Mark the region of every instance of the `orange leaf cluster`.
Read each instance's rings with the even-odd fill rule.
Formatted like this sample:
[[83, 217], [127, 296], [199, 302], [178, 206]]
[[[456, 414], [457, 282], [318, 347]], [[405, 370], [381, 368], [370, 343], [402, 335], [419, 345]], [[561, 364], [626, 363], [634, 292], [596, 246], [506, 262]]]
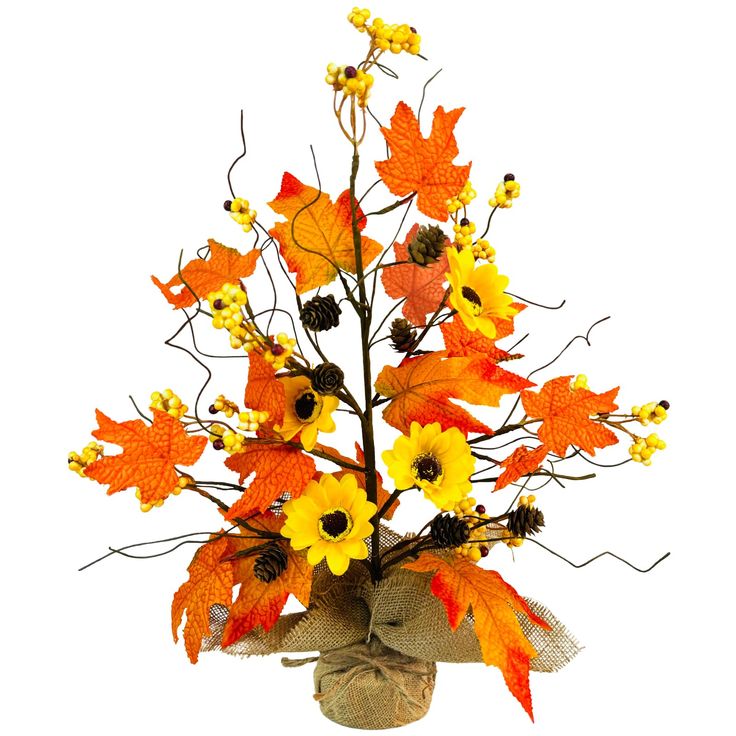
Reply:
[[269, 415], [267, 426], [279, 425], [283, 422], [285, 401], [284, 384], [275, 377], [275, 369], [262, 356], [252, 351], [249, 355], [249, 368], [244, 400], [245, 406], [252, 410], [267, 411]]
[[[168, 282], [162, 283], [156, 276], [151, 276], [152, 281], [161, 291], [169, 302], [177, 309], [192, 306], [199, 299], [204, 299], [210, 292], [217, 291], [225, 283], [235, 283], [253, 274], [261, 250], [254, 249], [244, 255], [211, 239], [208, 242], [210, 250], [210, 259], [195, 258], [181, 269], [181, 276], [177, 272]], [[173, 287], [183, 287], [177, 292], [173, 292]]]
[[[289, 271], [296, 273], [296, 287], [299, 294], [330, 283], [337, 275], [337, 267], [355, 274], [356, 265], [349, 191], [343, 192], [334, 204], [328, 195], [304, 184], [288, 172], [283, 177], [280, 192], [269, 205], [276, 213], [286, 217], [288, 221], [276, 224], [269, 232], [278, 242]], [[362, 262], [367, 266], [382, 250], [382, 245], [365, 236], [361, 236]], [[356, 213], [359, 230], [365, 228], [365, 217], [358, 206]]]
[[444, 605], [450, 626], [454, 632], [468, 613], [472, 612], [474, 628], [479, 641], [484, 662], [499, 667], [509, 689], [533, 720], [531, 696], [529, 685], [529, 662], [537, 653], [524, 635], [515, 611], [523, 612], [535, 624], [546, 629], [550, 628], [546, 622], [534, 614], [521, 596], [495, 571], [487, 570], [454, 555], [445, 558], [424, 551], [416, 561], [403, 565], [409, 570], [434, 573], [431, 583], [431, 591]]
[[455, 426], [464, 433], [473, 432], [492, 434], [492, 430], [449, 399], [456, 399], [479, 405], [498, 406], [501, 397], [506, 394], [515, 393], [534, 384], [523, 378], [501, 368], [491, 359], [476, 356], [448, 358], [440, 351], [406, 360], [398, 367], [386, 366], [378, 375], [375, 386], [377, 392], [391, 400], [383, 412], [384, 420], [407, 435], [412, 422], [416, 421], [423, 425], [439, 421], [443, 431]]
[[[463, 321], [456, 316], [453, 320], [441, 323], [440, 327], [443, 337], [446, 351], [449, 357], [461, 357], [481, 354], [495, 362], [506, 360], [511, 356], [508, 352], [496, 346], [497, 341], [512, 334], [514, 330], [513, 318], [506, 320], [495, 317], [491, 317], [496, 327], [496, 337], [492, 339], [485, 336], [479, 330], [473, 331], [468, 330]], [[511, 303], [518, 312], [522, 310], [527, 306], [519, 303]]]
[[[228, 646], [259, 625], [267, 632], [277, 621], [290, 594], [294, 595], [306, 608], [309, 604], [313, 569], [308, 563], [304, 554], [294, 551], [286, 540], [278, 543], [287, 554], [287, 566], [280, 576], [268, 584], [256, 579], [253, 572], [256, 556], [252, 555], [235, 558], [234, 583], [240, 585], [239, 593], [230, 610], [230, 614], [223, 632], [222, 646]], [[237, 555], [263, 543], [263, 539], [249, 539], [250, 534], [246, 533], [241, 537], [228, 537], [228, 556]], [[286, 518], [267, 513], [247, 522], [252, 526], [270, 532], [279, 532]]]
[[425, 139], [421, 133], [419, 122], [409, 106], [400, 101], [391, 120], [391, 128], [380, 128], [390, 148], [390, 159], [376, 163], [376, 168], [381, 178], [392, 193], [403, 197], [413, 192], [417, 193], [416, 204], [419, 211], [433, 219], [444, 221], [448, 219], [447, 201], [459, 193], [467, 181], [471, 165], [456, 166], [452, 162], [459, 152], [454, 134], [454, 128], [464, 108], [460, 108], [447, 112], [440, 106], [435, 110], [430, 137]]
[[[446, 252], [436, 263], [426, 266], [420, 266], [414, 263], [408, 263], [383, 269], [381, 273], [381, 281], [388, 296], [397, 299], [405, 298], [402, 308], [403, 315], [416, 326], [424, 324], [426, 315], [433, 313], [441, 303], [445, 293], [445, 274], [449, 269]], [[395, 260], [399, 262], [408, 260], [408, 247], [420, 227], [416, 223], [408, 233], [403, 243], [394, 243]]]
[[266, 511], [272, 503], [287, 491], [295, 498], [299, 497], [308, 483], [314, 475], [316, 467], [313, 459], [297, 448], [282, 444], [249, 444], [243, 451], [230, 456], [226, 459], [225, 464], [230, 469], [239, 473], [241, 485], [251, 473], [255, 473], [255, 477], [243, 494], [231, 507], [227, 515], [228, 520], [245, 516], [254, 511]]
[[505, 468], [497, 480], [494, 487], [495, 491], [499, 490], [514, 482], [526, 474], [531, 473], [538, 469], [549, 451], [545, 445], [542, 445], [530, 451], [526, 446], [521, 446], [515, 449], [511, 455], [501, 462], [501, 467]]
[[183, 583], [175, 594], [172, 603], [172, 630], [174, 641], [178, 641], [178, 631], [185, 611], [187, 618], [183, 631], [186, 650], [192, 664], [197, 662], [202, 639], [211, 633], [209, 621], [210, 607], [216, 603], [230, 608], [232, 600], [232, 591], [234, 584], [234, 563], [220, 561], [228, 553], [229, 543], [227, 537], [219, 537], [198, 548], [189, 566], [189, 579]]
[[587, 389], [581, 388], [571, 389], [570, 382], [573, 376], [563, 376], [548, 381], [539, 392], [524, 391], [521, 395], [524, 410], [529, 417], [544, 420], [536, 433], [550, 451], [563, 457], [570, 445], [574, 445], [594, 456], [596, 448], [603, 448], [618, 442], [616, 435], [608, 428], [589, 418], [593, 415], [615, 411], [619, 407], [613, 402], [619, 390], [617, 387], [602, 394], [596, 394]]
[[174, 465], [192, 465], [199, 459], [207, 443], [206, 437], [194, 437], [187, 435], [179, 420], [162, 411], [153, 410], [153, 423], [149, 426], [139, 419], [118, 423], [97, 410], [98, 429], [92, 433], [97, 439], [118, 445], [124, 449], [120, 455], [102, 457], [86, 469], [86, 475], [100, 483], [109, 484], [108, 495], [132, 487], [140, 488], [141, 502], [151, 504], [167, 498], [176, 487], [179, 478]]

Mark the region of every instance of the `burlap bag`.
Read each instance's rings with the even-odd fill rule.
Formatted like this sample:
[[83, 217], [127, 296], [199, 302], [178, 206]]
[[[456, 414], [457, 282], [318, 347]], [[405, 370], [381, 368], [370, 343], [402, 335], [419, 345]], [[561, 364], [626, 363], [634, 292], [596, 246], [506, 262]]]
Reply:
[[[223, 605], [211, 608], [211, 636], [203, 641], [202, 651], [218, 650], [242, 656], [319, 651], [321, 655], [304, 659], [281, 659], [284, 666], [297, 666], [315, 661], [315, 696], [324, 715], [337, 723], [353, 728], [380, 729], [401, 726], [421, 718], [428, 711], [434, 687], [437, 662], [483, 662], [480, 647], [469, 615], [454, 632], [450, 629], [444, 608], [429, 590], [432, 574], [422, 574], [393, 567], [385, 579], [373, 585], [364, 566], [354, 562], [345, 575], [336, 578], [322, 567], [316, 568], [310, 607], [305, 611], [282, 616], [268, 633], [259, 627], [225, 649], [221, 645], [221, 638], [228, 611]], [[569, 662], [580, 650], [578, 643], [548, 610], [534, 601], [527, 600], [530, 608], [550, 625], [549, 631], [536, 626], [523, 614], [517, 614], [522, 628], [538, 654], [530, 664], [532, 671], [554, 672]]]

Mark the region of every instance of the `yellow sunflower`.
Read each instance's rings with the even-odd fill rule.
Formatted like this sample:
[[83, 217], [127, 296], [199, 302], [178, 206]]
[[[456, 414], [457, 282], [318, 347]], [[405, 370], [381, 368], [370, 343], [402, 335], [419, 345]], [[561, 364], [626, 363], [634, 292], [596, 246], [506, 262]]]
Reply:
[[376, 504], [368, 501], [364, 490], [358, 488], [355, 476], [347, 474], [338, 479], [329, 474], [324, 474], [318, 481], [311, 480], [300, 497], [285, 502], [283, 511], [287, 518], [281, 532], [283, 536], [289, 538], [292, 547], [297, 550], [308, 548], [307, 561], [312, 565], [316, 565], [325, 557], [332, 573], [336, 575], [345, 574], [351, 559], [364, 559], [369, 555], [364, 539], [372, 534], [373, 526], [370, 521], [377, 509]]
[[332, 412], [339, 406], [339, 399], [334, 396], [321, 395], [314, 390], [309, 379], [305, 376], [279, 378], [285, 388], [285, 404], [284, 419], [282, 424], [274, 427], [284, 440], [290, 440], [301, 431], [300, 440], [305, 450], [311, 451], [316, 444], [318, 431], [330, 433], [335, 431], [336, 426], [331, 416]]
[[442, 510], [452, 510], [471, 490], [470, 476], [474, 470], [475, 461], [471, 454], [471, 449], [461, 431], [454, 427], [443, 432], [438, 422], [422, 427], [418, 422], [412, 422], [409, 436], [403, 435], [396, 440], [393, 449], [382, 452], [382, 458], [397, 489], [404, 490], [415, 486], [423, 490], [426, 497]]
[[474, 257], [470, 249], [458, 252], [454, 247], [446, 249], [451, 272], [445, 274], [452, 288], [449, 298], [450, 303], [460, 316], [467, 328], [471, 331], [479, 330], [485, 336], [491, 339], [496, 337], [496, 326], [492, 318], [509, 319], [519, 311], [511, 306], [512, 298], [504, 293], [509, 281], [507, 277], [499, 274], [494, 264], [486, 264], [476, 269]]

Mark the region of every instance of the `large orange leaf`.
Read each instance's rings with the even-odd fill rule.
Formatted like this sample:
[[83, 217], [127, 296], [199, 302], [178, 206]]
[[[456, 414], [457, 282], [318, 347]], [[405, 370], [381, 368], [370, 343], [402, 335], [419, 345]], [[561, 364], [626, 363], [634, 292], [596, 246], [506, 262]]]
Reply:
[[[352, 220], [349, 191], [343, 192], [334, 204], [328, 195], [304, 184], [288, 172], [283, 175], [280, 193], [269, 205], [276, 213], [287, 217], [287, 221], [275, 224], [269, 232], [279, 243], [281, 252], [288, 266], [288, 270], [297, 274], [296, 287], [299, 294], [332, 282], [337, 275], [336, 266], [355, 274], [356, 264], [352, 228]], [[374, 259], [382, 250], [382, 245], [365, 236], [361, 236], [362, 259], [364, 266]], [[356, 214], [361, 231], [365, 226], [365, 219], [359, 207]]]
[[179, 477], [174, 465], [192, 465], [198, 460], [207, 444], [207, 438], [188, 436], [179, 420], [162, 411], [153, 410], [153, 425], [147, 425], [140, 419], [118, 423], [97, 410], [96, 415], [99, 427], [92, 433], [97, 439], [118, 445], [123, 448], [122, 454], [103, 457], [92, 464], [85, 470], [86, 476], [104, 484], [109, 484], [108, 495], [132, 487], [140, 487], [141, 503], [151, 504], [168, 497], [177, 485]]
[[[278, 578], [269, 583], [260, 582], [254, 575], [255, 555], [237, 558], [234, 577], [235, 583], [240, 583], [239, 594], [232, 606], [223, 634], [222, 645], [229, 646], [260, 624], [266, 632], [277, 622], [290, 593], [294, 595], [303, 606], [308, 607], [310, 598], [313, 570], [306, 560], [306, 555], [292, 549], [287, 540], [277, 542], [287, 555], [287, 566]], [[249, 525], [273, 532], [279, 532], [286, 518], [267, 513], [249, 521]], [[253, 535], [245, 532], [243, 538], [229, 538], [229, 555], [240, 553], [260, 544], [265, 540], [245, 538]]]
[[[243, 255], [238, 251], [210, 239], [208, 243], [210, 248], [210, 255], [208, 259], [195, 258], [182, 268], [181, 272], [188, 287], [184, 285], [178, 273], [164, 284], [156, 276], [151, 276], [152, 280], [172, 305], [176, 308], [191, 307], [198, 299], [204, 299], [210, 292], [218, 290], [224, 283], [235, 283], [251, 275], [254, 270], [261, 250], [254, 249]], [[182, 287], [176, 292], [172, 291], [174, 287]]]
[[548, 381], [539, 392], [524, 391], [521, 395], [524, 410], [529, 417], [542, 419], [543, 421], [537, 432], [539, 439], [555, 454], [564, 456], [570, 445], [576, 445], [593, 456], [596, 448], [603, 448], [618, 442], [616, 435], [608, 428], [589, 418], [593, 415], [614, 411], [619, 407], [613, 402], [619, 390], [618, 386], [602, 394], [596, 394], [585, 388], [571, 388], [570, 383], [572, 376], [563, 376]]
[[245, 391], [245, 406], [252, 410], [267, 411], [269, 415], [267, 426], [272, 426], [283, 422], [285, 399], [284, 384], [276, 378], [273, 365], [268, 363], [262, 356], [255, 352], [249, 352], [249, 363], [248, 380]]
[[451, 163], [458, 153], [454, 132], [454, 128], [464, 108], [460, 108], [447, 112], [440, 105], [435, 112], [430, 137], [425, 139], [422, 135], [418, 121], [410, 107], [400, 101], [391, 120], [391, 128], [380, 128], [390, 148], [390, 159], [375, 163], [378, 173], [390, 191], [397, 196], [404, 196], [417, 191], [416, 203], [419, 211], [432, 218], [443, 221], [448, 220], [447, 200], [457, 195], [462, 189], [468, 178], [471, 165], [457, 166]]
[[220, 561], [228, 553], [229, 545], [227, 537], [219, 537], [201, 546], [197, 551], [189, 566], [189, 579], [183, 583], [174, 596], [172, 603], [172, 631], [174, 640], [178, 642], [178, 631], [184, 612], [186, 612], [186, 621], [183, 632], [186, 649], [191, 662], [196, 663], [203, 638], [211, 633], [209, 621], [210, 606], [217, 604], [230, 608], [232, 601], [232, 591], [234, 584], [234, 563]]
[[239, 473], [241, 484], [251, 473], [255, 473], [255, 477], [240, 499], [232, 505], [227, 515], [228, 519], [245, 516], [254, 510], [265, 511], [275, 500], [288, 491], [293, 499], [299, 497], [309, 481], [314, 475], [316, 467], [313, 459], [297, 448], [286, 445], [274, 443], [275, 444], [249, 444], [244, 451], [230, 456], [224, 461], [227, 467]]
[[[420, 266], [414, 263], [408, 263], [383, 269], [381, 273], [381, 279], [387, 294], [394, 299], [406, 298], [402, 306], [402, 312], [407, 319], [415, 325], [424, 325], [426, 315], [433, 313], [440, 304], [445, 293], [445, 273], [450, 270], [445, 252], [436, 263], [426, 266]], [[403, 243], [396, 242], [394, 246], [395, 260], [399, 262], [408, 260], [408, 247], [419, 229], [419, 225], [415, 224], [408, 233]]]
[[[504, 320], [496, 317], [491, 317], [496, 327], [496, 336], [493, 340], [483, 335], [480, 330], [472, 331], [468, 330], [463, 321], [455, 315], [452, 321], [443, 322], [440, 326], [442, 332], [446, 350], [449, 357], [461, 357], [482, 354], [496, 362], [510, 358], [510, 353], [496, 346], [496, 341], [513, 333], [514, 327], [513, 319]], [[520, 311], [524, 309], [525, 305], [517, 303], [512, 303], [512, 307]]]
[[377, 392], [391, 400], [383, 412], [383, 417], [388, 423], [408, 435], [412, 420], [424, 425], [439, 421], [443, 431], [455, 426], [466, 434], [471, 431], [492, 435], [492, 430], [450, 399], [458, 399], [472, 404], [498, 406], [501, 397], [506, 394], [515, 393], [532, 385], [528, 380], [502, 369], [492, 359], [473, 357], [444, 358], [445, 353], [438, 352], [406, 360], [397, 368], [386, 366], [378, 375], [375, 386]]
[[[315, 448], [345, 462], [356, 463], [365, 467], [365, 457], [362, 449], [358, 442], [355, 443], [356, 455], [356, 460], [346, 457], [334, 448], [323, 445], [317, 444]], [[383, 485], [383, 480], [380, 473], [376, 471], [377, 481], [377, 506], [379, 511], [389, 498], [390, 493]], [[365, 474], [346, 468], [339, 470], [331, 474], [338, 479], [347, 474], [354, 474], [358, 485], [361, 489], [365, 490], [366, 486], [366, 478]], [[389, 510], [382, 518], [389, 520], [392, 518], [399, 504], [398, 497]], [[315, 475], [316, 480], [323, 474], [319, 471]]]
[[434, 572], [430, 591], [444, 604], [451, 630], [456, 630], [467, 614], [472, 611], [474, 627], [479, 641], [484, 662], [499, 667], [510, 690], [533, 720], [531, 696], [529, 685], [529, 660], [538, 654], [525, 636], [514, 611], [523, 612], [534, 623], [546, 629], [550, 628], [546, 622], [534, 614], [524, 600], [497, 572], [484, 569], [457, 556], [442, 558], [423, 551], [416, 561], [403, 565], [408, 569], [418, 572]]
[[510, 456], [500, 463], [505, 469], [497, 479], [494, 489], [496, 491], [501, 489], [514, 482], [526, 474], [531, 473], [538, 469], [549, 451], [545, 445], [542, 445], [532, 450], [524, 446], [517, 447]]

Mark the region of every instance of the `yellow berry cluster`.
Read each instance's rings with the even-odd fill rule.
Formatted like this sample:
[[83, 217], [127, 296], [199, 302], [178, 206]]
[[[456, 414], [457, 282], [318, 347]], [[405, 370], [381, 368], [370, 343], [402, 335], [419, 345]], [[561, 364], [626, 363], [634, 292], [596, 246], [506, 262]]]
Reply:
[[87, 444], [80, 454], [72, 451], [68, 456], [68, 468], [82, 477], [86, 477], [85, 470], [88, 466], [98, 460], [104, 453], [102, 446], [93, 441]]
[[296, 338], [289, 338], [286, 333], [279, 333], [273, 346], [264, 351], [263, 356], [267, 362], [272, 364], [275, 370], [280, 370], [293, 353], [296, 342]]
[[354, 95], [357, 100], [360, 107], [365, 107], [374, 81], [374, 77], [361, 69], [348, 65], [339, 66], [333, 63], [327, 64], [327, 73], [325, 80], [337, 92], [341, 91], [345, 97]]
[[494, 263], [496, 253], [494, 248], [490, 244], [488, 240], [482, 239], [478, 239], [472, 246], [471, 250], [475, 259], [478, 260], [480, 259], [485, 260], [490, 263]]
[[511, 174], [507, 174], [502, 182], [497, 186], [495, 194], [489, 201], [490, 207], [511, 208], [513, 199], [518, 198], [520, 194], [520, 185], [515, 180]]
[[[135, 494], [140, 503], [140, 510], [145, 513], [149, 511], [154, 507], [160, 507], [165, 503], [163, 498], [159, 499], [153, 503], [143, 503], [141, 500], [141, 493], [140, 488], [136, 488]], [[178, 484], [171, 491], [172, 495], [178, 496], [184, 488], [188, 486], [192, 480], [191, 476], [184, 475], [179, 478]]]
[[357, 29], [362, 32], [365, 32], [366, 28], [366, 23], [370, 17], [370, 10], [363, 8], [354, 7], [347, 17], [348, 21]]
[[213, 414], [220, 412], [224, 413], [227, 418], [229, 418], [239, 411], [238, 405], [228, 399], [224, 395], [220, 394], [209, 408], [210, 413]]
[[467, 207], [476, 196], [476, 192], [472, 187], [470, 180], [468, 180], [465, 184], [462, 191], [457, 196], [447, 200], [447, 209], [450, 214], [454, 214], [463, 207]]
[[237, 414], [240, 422], [238, 428], [244, 431], [255, 432], [259, 430], [261, 424], [267, 421], [269, 417], [269, 413], [265, 411], [244, 411]]
[[237, 198], [231, 201], [229, 199], [225, 204], [225, 209], [229, 211], [232, 219], [240, 225], [245, 232], [250, 232], [252, 229], [252, 224], [256, 221], [257, 214], [255, 210], [251, 209], [248, 201], [241, 198]]
[[[230, 334], [230, 344], [233, 349], [239, 349], [244, 347], [247, 351], [251, 350], [258, 341], [254, 327], [248, 323], [244, 324], [244, 316], [241, 309], [248, 301], [246, 293], [238, 284], [225, 283], [219, 290], [208, 294], [207, 298], [213, 315], [212, 324], [217, 329], [226, 329]], [[248, 343], [254, 343], [249, 349]]]
[[[484, 506], [476, 505], [476, 501], [473, 497], [462, 500], [454, 509], [455, 516], [461, 519], [465, 519], [471, 528], [468, 541], [462, 545], [454, 548], [455, 553], [474, 563], [479, 562], [483, 557], [487, 556], [494, 541], [488, 538], [488, 526], [484, 525], [473, 529], [479, 522], [490, 519]], [[484, 545], [478, 543], [484, 540], [488, 543]]]
[[660, 424], [667, 418], [667, 409], [670, 406], [668, 402], [650, 402], [642, 406], [633, 406], [631, 412], [640, 424], [646, 427], [649, 423]]
[[587, 376], [583, 374], [578, 374], [571, 383], [570, 387], [573, 391], [578, 389], [582, 389], [589, 390], [588, 381]]
[[209, 429], [209, 439], [215, 450], [225, 450], [232, 455], [243, 451], [246, 438], [241, 434], [217, 424], [213, 424]]
[[188, 410], [188, 406], [182, 403], [180, 397], [173, 392], [169, 387], [162, 392], [156, 391], [152, 393], [150, 397], [151, 401], [149, 408], [164, 411], [176, 419], [180, 419], [185, 415]]
[[405, 51], [413, 55], [420, 54], [421, 37], [414, 28], [406, 24], [386, 24], [381, 18], [377, 18], [366, 29], [372, 40], [374, 46], [382, 51], [390, 51], [395, 54]]
[[455, 233], [454, 241], [460, 249], [472, 249], [473, 243], [473, 235], [476, 231], [476, 227], [475, 223], [470, 221], [465, 217], [453, 226], [453, 229]]
[[664, 450], [667, 444], [656, 435], [658, 434], [652, 433], [645, 438], [635, 437], [635, 442], [628, 448], [633, 461], [641, 463], [646, 466], [651, 465], [651, 459], [656, 450]]

